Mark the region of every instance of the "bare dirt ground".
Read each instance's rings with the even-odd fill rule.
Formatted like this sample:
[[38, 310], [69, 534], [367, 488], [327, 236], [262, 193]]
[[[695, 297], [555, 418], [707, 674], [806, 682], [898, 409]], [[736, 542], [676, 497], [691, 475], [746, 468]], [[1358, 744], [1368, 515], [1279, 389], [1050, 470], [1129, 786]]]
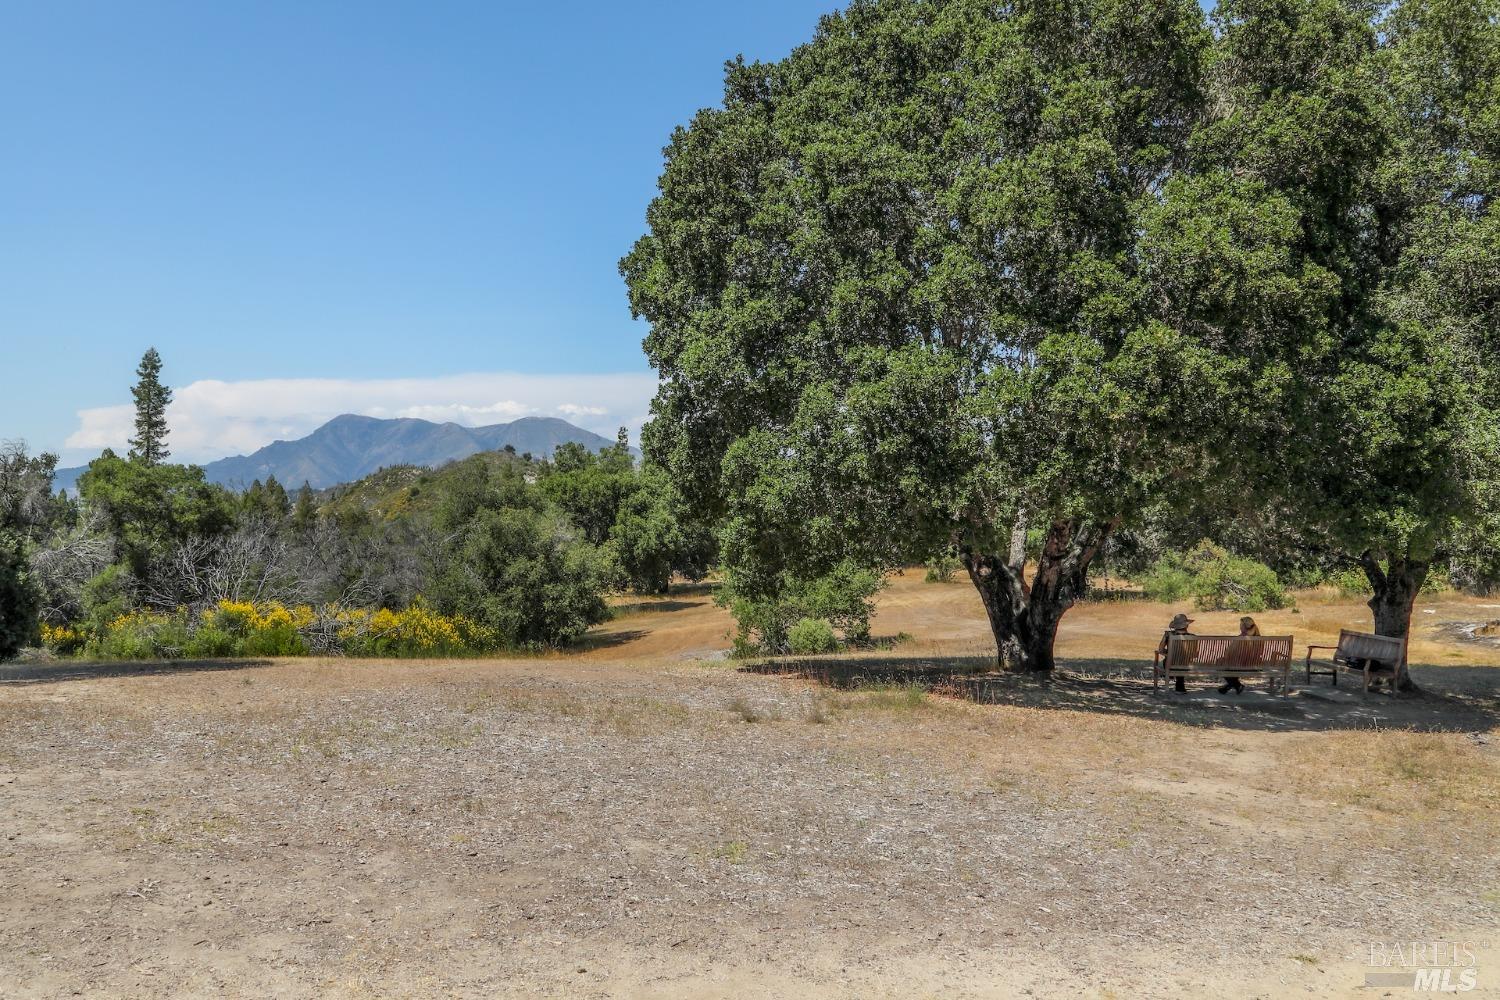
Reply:
[[[1423, 697], [1398, 700], [1315, 684], [1293, 696], [1154, 693], [1139, 673], [1173, 608], [1131, 602], [1078, 607], [1063, 622], [1063, 677], [1002, 685], [994, 705], [936, 697], [915, 686], [837, 687], [744, 671], [722, 657], [731, 623], [702, 587], [630, 604], [577, 654], [456, 664], [303, 660], [147, 668], [66, 664], [0, 670], [0, 996], [412, 996], [887, 997], [1402, 996], [1409, 988], [1367, 989], [1371, 947], [1443, 939], [1475, 951], [1481, 995], [1500, 995], [1500, 698], [1500, 648], [1456, 639], [1451, 623], [1500, 618], [1485, 602], [1445, 597], [1420, 605], [1412, 657]], [[966, 584], [928, 585], [908, 574], [883, 594], [875, 632], [915, 638], [849, 664], [876, 677], [895, 659], [918, 670], [984, 662], [991, 645], [976, 598]], [[1260, 615], [1266, 633], [1292, 631], [1301, 645], [1369, 620], [1358, 603], [1303, 597], [1301, 610]], [[1198, 632], [1230, 631], [1237, 615], [1203, 615]]]

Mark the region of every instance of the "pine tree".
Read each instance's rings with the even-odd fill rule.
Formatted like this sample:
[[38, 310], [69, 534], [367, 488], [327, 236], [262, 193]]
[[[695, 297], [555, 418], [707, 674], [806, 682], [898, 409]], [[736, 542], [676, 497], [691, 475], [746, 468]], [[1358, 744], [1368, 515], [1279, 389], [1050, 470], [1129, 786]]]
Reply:
[[277, 519], [285, 518], [291, 510], [292, 503], [285, 489], [273, 474], [268, 476], [265, 487], [264, 509], [268, 514]]
[[148, 466], [158, 465], [171, 455], [164, 442], [168, 434], [165, 412], [172, 399], [172, 390], [160, 382], [162, 363], [158, 353], [153, 346], [144, 355], [137, 370], [138, 382], [132, 389], [136, 411], [135, 424], [135, 437], [131, 438], [129, 457]]
[[298, 493], [292, 516], [292, 521], [294, 529], [299, 532], [310, 531], [316, 521], [317, 511], [312, 489], [309, 484], [305, 481]]

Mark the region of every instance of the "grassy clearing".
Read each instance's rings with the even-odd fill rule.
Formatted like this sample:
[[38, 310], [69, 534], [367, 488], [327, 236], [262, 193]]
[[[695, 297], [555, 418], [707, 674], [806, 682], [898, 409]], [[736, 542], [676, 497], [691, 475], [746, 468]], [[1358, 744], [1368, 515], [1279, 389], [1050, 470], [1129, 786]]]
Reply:
[[779, 721], [781, 717], [777, 710], [752, 703], [748, 698], [741, 696], [736, 696], [728, 701], [725, 707], [731, 718], [741, 722], [752, 724]]
[[871, 683], [862, 685], [844, 696], [840, 707], [847, 711], [865, 710], [904, 713], [918, 713], [939, 707], [923, 685], [912, 683]]
[[715, 847], [710, 853], [711, 857], [728, 862], [733, 865], [739, 865], [745, 861], [749, 851], [749, 846], [745, 841], [735, 840]]
[[1416, 732], [1408, 730], [1326, 732], [1297, 737], [1286, 749], [1279, 780], [1289, 782], [1298, 794], [1393, 817], [1427, 822], [1437, 820], [1468, 825], [1491, 822], [1500, 811], [1500, 758], [1466, 734]]

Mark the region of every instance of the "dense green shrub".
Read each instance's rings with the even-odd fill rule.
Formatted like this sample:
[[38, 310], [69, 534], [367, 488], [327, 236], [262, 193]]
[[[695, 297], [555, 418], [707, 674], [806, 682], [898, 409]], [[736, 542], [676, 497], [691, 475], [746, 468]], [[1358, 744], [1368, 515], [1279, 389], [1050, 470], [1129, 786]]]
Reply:
[[[1340, 596], [1348, 598], [1368, 598], [1372, 593], [1372, 587], [1364, 570], [1357, 566], [1350, 566], [1332, 573], [1325, 577], [1323, 583], [1336, 589]], [[1423, 582], [1420, 593], [1428, 595], [1438, 593], [1451, 584], [1445, 567], [1440, 564], [1432, 567]]]
[[123, 615], [99, 628], [84, 646], [84, 655], [93, 659], [112, 660], [177, 659], [191, 655], [192, 635], [190, 622], [187, 613], [161, 614], [139, 611]]
[[1289, 600], [1287, 592], [1272, 569], [1256, 561], [1240, 557], [1226, 555], [1208, 562], [1194, 579], [1194, 604], [1201, 610], [1222, 610], [1242, 612], [1259, 612], [1287, 607]]
[[1182, 564], [1182, 558], [1178, 555], [1166, 555], [1153, 564], [1140, 581], [1144, 592], [1148, 598], [1165, 603], [1175, 603], [1186, 599], [1192, 594], [1194, 579], [1192, 574]]
[[928, 560], [924, 577], [924, 583], [944, 583], [951, 582], [956, 573], [962, 568], [962, 564], [958, 558], [948, 553], [941, 555]]
[[506, 469], [495, 476], [478, 466], [468, 481], [457, 484], [438, 513], [438, 524], [448, 535], [430, 589], [433, 606], [444, 614], [466, 617], [492, 630], [499, 644], [514, 647], [549, 647], [569, 642], [609, 615], [602, 594], [612, 562], [579, 535], [578, 529], [517, 473]]
[[839, 646], [831, 624], [823, 619], [803, 617], [789, 629], [787, 639], [789, 651], [794, 654], [807, 655], [835, 652]]
[[674, 571], [698, 581], [705, 576], [714, 557], [715, 545], [712, 534], [704, 524], [693, 519], [687, 504], [676, 487], [660, 468], [647, 465], [636, 478], [637, 487], [621, 501], [606, 544], [615, 563], [616, 583], [640, 593], [666, 593]]
[[232, 634], [224, 629], [213, 626], [203, 626], [191, 635], [187, 649], [187, 656], [195, 658], [221, 658], [239, 655], [242, 649], [240, 641]]
[[848, 643], [866, 643], [870, 637], [869, 621], [873, 611], [872, 598], [886, 583], [877, 571], [844, 564], [823, 576], [808, 580], [779, 578], [776, 592], [768, 595], [750, 591], [745, 582], [733, 569], [726, 570], [724, 582], [714, 599], [730, 609], [739, 627], [736, 651], [777, 654], [789, 651], [789, 634], [793, 625], [806, 618], [825, 620]]
[[22, 648], [36, 642], [38, 638], [39, 595], [30, 578], [27, 560], [20, 538], [11, 538], [0, 532], [0, 660], [11, 658]]
[[1324, 582], [1335, 589], [1341, 597], [1354, 597], [1368, 594], [1371, 589], [1369, 581], [1363, 570], [1357, 567], [1348, 567], [1332, 573], [1327, 576]]
[[307, 655], [316, 643], [319, 652], [385, 657], [432, 657], [482, 655], [498, 647], [494, 631], [467, 618], [437, 614], [420, 598], [405, 610], [346, 609], [333, 604], [316, 609], [305, 605], [289, 607], [276, 602], [259, 603], [222, 601], [195, 614], [184, 608], [170, 613], [139, 611], [123, 614], [97, 627], [44, 626], [41, 633], [49, 648], [63, 656], [79, 651], [98, 659], [168, 659]]
[[1170, 603], [1192, 598], [1196, 607], [1206, 611], [1224, 610], [1246, 612], [1259, 612], [1286, 607], [1289, 603], [1287, 591], [1271, 568], [1253, 560], [1235, 555], [1209, 541], [1203, 541], [1186, 554], [1169, 554], [1157, 560], [1142, 582], [1145, 593], [1154, 599]]
[[132, 608], [131, 595], [134, 585], [134, 579], [124, 565], [119, 563], [108, 566], [83, 585], [81, 601], [83, 612], [81, 627], [88, 634], [97, 636], [112, 622], [128, 614]]
[[309, 651], [307, 644], [294, 626], [287, 624], [280, 624], [257, 629], [243, 639], [239, 646], [240, 655], [249, 656], [300, 656], [307, 655]]

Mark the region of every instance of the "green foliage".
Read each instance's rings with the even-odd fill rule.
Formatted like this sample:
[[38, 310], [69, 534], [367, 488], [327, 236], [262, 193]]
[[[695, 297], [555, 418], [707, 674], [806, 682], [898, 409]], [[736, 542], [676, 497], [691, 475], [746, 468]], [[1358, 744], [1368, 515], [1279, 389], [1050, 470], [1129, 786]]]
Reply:
[[702, 579], [707, 573], [715, 554], [714, 538], [707, 526], [694, 515], [666, 472], [658, 467], [648, 466], [640, 472], [636, 486], [622, 501], [609, 534], [609, 543], [618, 562], [621, 583], [639, 593], [666, 593], [673, 573], [680, 573], [692, 580]]
[[308, 645], [290, 621], [256, 621], [253, 611], [249, 619], [212, 610], [197, 617], [184, 609], [169, 613], [137, 611], [118, 617], [98, 627], [82, 651], [86, 657], [111, 660], [250, 657], [307, 655]]
[[[241, 639], [227, 630], [205, 624], [192, 634], [187, 646], [187, 655], [196, 658], [228, 658], [243, 655], [251, 655]], [[300, 651], [305, 652], [305, 645]]]
[[756, 649], [764, 653], [783, 653], [789, 650], [790, 632], [794, 624], [804, 619], [822, 620], [840, 633], [845, 643], [868, 643], [870, 636], [869, 620], [873, 611], [873, 596], [886, 585], [882, 575], [846, 562], [827, 574], [811, 579], [783, 578], [774, 582], [770, 588], [758, 592], [751, 588], [749, 579], [730, 568], [714, 600], [730, 609], [738, 625], [737, 648], [745, 651]]
[[290, 513], [292, 508], [291, 500], [282, 485], [271, 475], [264, 484], [258, 478], [239, 498], [242, 517], [257, 518], [267, 522], [278, 523]]
[[838, 641], [831, 624], [823, 619], [804, 617], [788, 629], [787, 640], [788, 649], [792, 654], [809, 655], [835, 652], [838, 647]]
[[566, 513], [590, 544], [601, 545], [607, 541], [625, 500], [636, 492], [637, 484], [632, 458], [627, 447], [617, 446], [596, 454], [574, 442], [567, 442], [557, 447], [551, 462], [543, 467], [539, 483], [543, 493]]
[[[1257, 354], [1196, 317], [1164, 287], [1186, 248], [1175, 243], [1189, 212], [1155, 214], [1175, 169], [1187, 160], [1192, 127], [1208, 112], [1204, 75], [1212, 38], [1196, 3], [997, 4], [857, 3], [822, 20], [815, 39], [778, 64], [730, 64], [723, 102], [674, 134], [646, 233], [622, 263], [634, 312], [652, 323], [645, 350], [663, 377], [644, 438], [647, 457], [668, 467], [692, 501], [724, 517], [721, 554], [759, 604], [773, 599], [773, 581], [816, 578], [843, 563], [889, 569], [953, 543], [1002, 558], [1018, 516], [1037, 533], [1032, 547], [1085, 573], [1099, 537], [1154, 502], [1191, 508], [1208, 482], [1257, 474], [1232, 448], [1236, 433], [1281, 411], [1286, 364], [1315, 332], [1284, 324], [1253, 330]], [[1297, 253], [1252, 250], [1199, 260], [1199, 273], [1239, 268], [1216, 282], [1215, 316], [1251, 316], [1262, 292], [1276, 286], [1280, 301], [1301, 301], [1303, 278]], [[1235, 210], [1273, 241], [1295, 228], [1250, 201]], [[1065, 589], [1048, 593], [1047, 623], [1085, 589], [1072, 569]], [[1024, 616], [1035, 587], [1004, 595]], [[1192, 224], [1217, 218], [1222, 207], [1205, 205]], [[1197, 188], [1175, 195], [1197, 205]]]
[[1290, 244], [1308, 268], [1336, 282], [1301, 307], [1291, 300], [1276, 304], [1267, 317], [1325, 332], [1289, 373], [1288, 385], [1304, 384], [1306, 403], [1286, 407], [1286, 432], [1263, 445], [1278, 449], [1292, 473], [1271, 480], [1282, 493], [1273, 512], [1343, 564], [1363, 560], [1377, 631], [1404, 635], [1417, 585], [1432, 576], [1428, 567], [1454, 555], [1466, 526], [1482, 522], [1500, 499], [1494, 488], [1500, 452], [1500, 371], [1495, 336], [1500, 275], [1500, 224], [1493, 210], [1500, 185], [1494, 122], [1500, 119], [1500, 5], [1419, 0], [1372, 6], [1230, 0], [1217, 6], [1223, 119], [1204, 129], [1200, 150], [1216, 170], [1263, 185], [1266, 197], [1291, 208], [1296, 239]]
[[1357, 567], [1347, 567], [1330, 574], [1326, 579], [1326, 583], [1334, 588], [1341, 597], [1367, 596], [1372, 586], [1363, 570]]
[[[288, 623], [261, 627], [254, 630], [240, 642], [236, 651], [239, 656], [299, 656], [308, 655], [309, 647], [293, 624]], [[215, 648], [223, 648], [217, 636], [205, 636], [202, 645], [204, 651], [195, 655], [213, 655], [206, 650], [211, 645]]]
[[1203, 541], [1185, 555], [1170, 554], [1160, 559], [1142, 581], [1145, 593], [1154, 599], [1166, 602], [1176, 602], [1191, 596], [1199, 610], [1257, 612], [1287, 607], [1290, 602], [1287, 592], [1272, 569], [1256, 561], [1232, 554], [1211, 542]]
[[39, 595], [30, 578], [29, 568], [21, 538], [16, 534], [0, 529], [0, 661], [14, 657], [22, 648], [37, 643], [39, 619]]
[[[1201, 520], [1204, 532], [1263, 516], [1267, 542], [1371, 555], [1411, 580], [1484, 505], [1494, 505], [1500, 456], [1500, 222], [1497, 218], [1500, 26], [1495, 0], [1355, 5], [1314, 0], [1221, 0], [1211, 29], [1193, 2], [1040, 4], [859, 2], [822, 20], [815, 38], [776, 64], [729, 64], [722, 102], [674, 132], [646, 233], [621, 263], [634, 313], [652, 324], [645, 350], [663, 377], [643, 443], [697, 505], [724, 518], [723, 559], [762, 592], [777, 576], [812, 578], [845, 560], [886, 567], [952, 542], [1004, 560], [1013, 525], [1049, 532], [1040, 559], [1084, 572], [1098, 533], [1158, 511]], [[1024, 623], [1036, 591], [987, 575], [1019, 617], [996, 632]], [[1047, 595], [1057, 614], [1080, 592], [1076, 572], [1066, 591]]]
[[[1372, 584], [1364, 570], [1359, 567], [1345, 567], [1329, 574], [1323, 580], [1324, 584], [1334, 588], [1341, 597], [1368, 598], [1372, 591]], [[1432, 572], [1426, 577], [1419, 592], [1426, 594], [1440, 593], [1447, 581], [1442, 573]]]
[[151, 580], [153, 562], [170, 551], [173, 546], [191, 539], [225, 534], [234, 526], [236, 501], [226, 489], [206, 482], [201, 468], [195, 466], [149, 465], [142, 461], [122, 460], [107, 449], [79, 479], [80, 496], [102, 520], [114, 543], [118, 560], [124, 563], [139, 583]]
[[401, 610], [381, 609], [373, 612], [336, 606], [312, 607], [224, 600], [195, 614], [185, 608], [170, 612], [133, 611], [88, 629], [43, 626], [43, 636], [48, 646], [61, 656], [80, 651], [86, 656], [108, 659], [161, 659], [288, 656], [306, 655], [314, 648], [323, 653], [371, 657], [434, 657], [482, 655], [497, 648], [494, 631], [464, 617], [438, 615], [422, 599]]
[[1464, 592], [1481, 596], [1491, 596], [1500, 592], [1500, 511], [1496, 511], [1487, 521], [1461, 528], [1455, 537], [1449, 567], [1452, 586]]
[[82, 596], [83, 624], [85, 631], [92, 635], [100, 635], [109, 623], [128, 614], [133, 608], [131, 597], [134, 587], [134, 581], [127, 567], [117, 563], [108, 566], [84, 584]]
[[1194, 603], [1200, 610], [1223, 610], [1253, 612], [1284, 608], [1289, 604], [1288, 595], [1273, 570], [1263, 564], [1241, 557], [1224, 554], [1206, 562], [1194, 579]]
[[1182, 556], [1169, 554], [1158, 559], [1140, 580], [1143, 592], [1148, 598], [1165, 603], [1175, 603], [1186, 599], [1193, 594], [1194, 575], [1184, 566]]
[[491, 628], [505, 646], [552, 647], [572, 640], [608, 616], [601, 594], [607, 565], [596, 548], [578, 536], [576, 528], [515, 470], [506, 467], [492, 474], [486, 467], [475, 465], [455, 485], [437, 514], [439, 527], [447, 536], [429, 592], [434, 606], [445, 613], [463, 615]]
[[0, 660], [11, 658], [22, 648], [38, 642], [42, 595], [31, 564], [31, 556], [38, 543], [67, 518], [71, 511], [67, 502], [53, 496], [51, 488], [57, 457], [47, 454], [30, 458], [21, 442], [4, 442], [0, 447]]
[[954, 577], [962, 567], [962, 563], [952, 554], [944, 553], [927, 561], [924, 577], [924, 583], [947, 583], [952, 581]]
[[29, 457], [22, 442], [4, 442], [0, 447], [0, 532], [6, 532], [26, 543], [34, 544], [44, 539], [48, 533], [69, 519], [72, 511], [67, 501], [53, 494], [52, 485], [57, 459], [52, 453]]
[[105, 660], [178, 659], [193, 655], [191, 626], [188, 613], [182, 611], [172, 614], [155, 614], [147, 612], [133, 612], [119, 617], [100, 627], [84, 647], [83, 653], [88, 658]]
[[171, 455], [165, 444], [168, 433], [165, 412], [172, 399], [172, 390], [159, 381], [163, 362], [153, 346], [143, 356], [137, 370], [137, 382], [131, 390], [135, 407], [135, 436], [130, 439], [129, 458], [147, 466], [158, 465]]

